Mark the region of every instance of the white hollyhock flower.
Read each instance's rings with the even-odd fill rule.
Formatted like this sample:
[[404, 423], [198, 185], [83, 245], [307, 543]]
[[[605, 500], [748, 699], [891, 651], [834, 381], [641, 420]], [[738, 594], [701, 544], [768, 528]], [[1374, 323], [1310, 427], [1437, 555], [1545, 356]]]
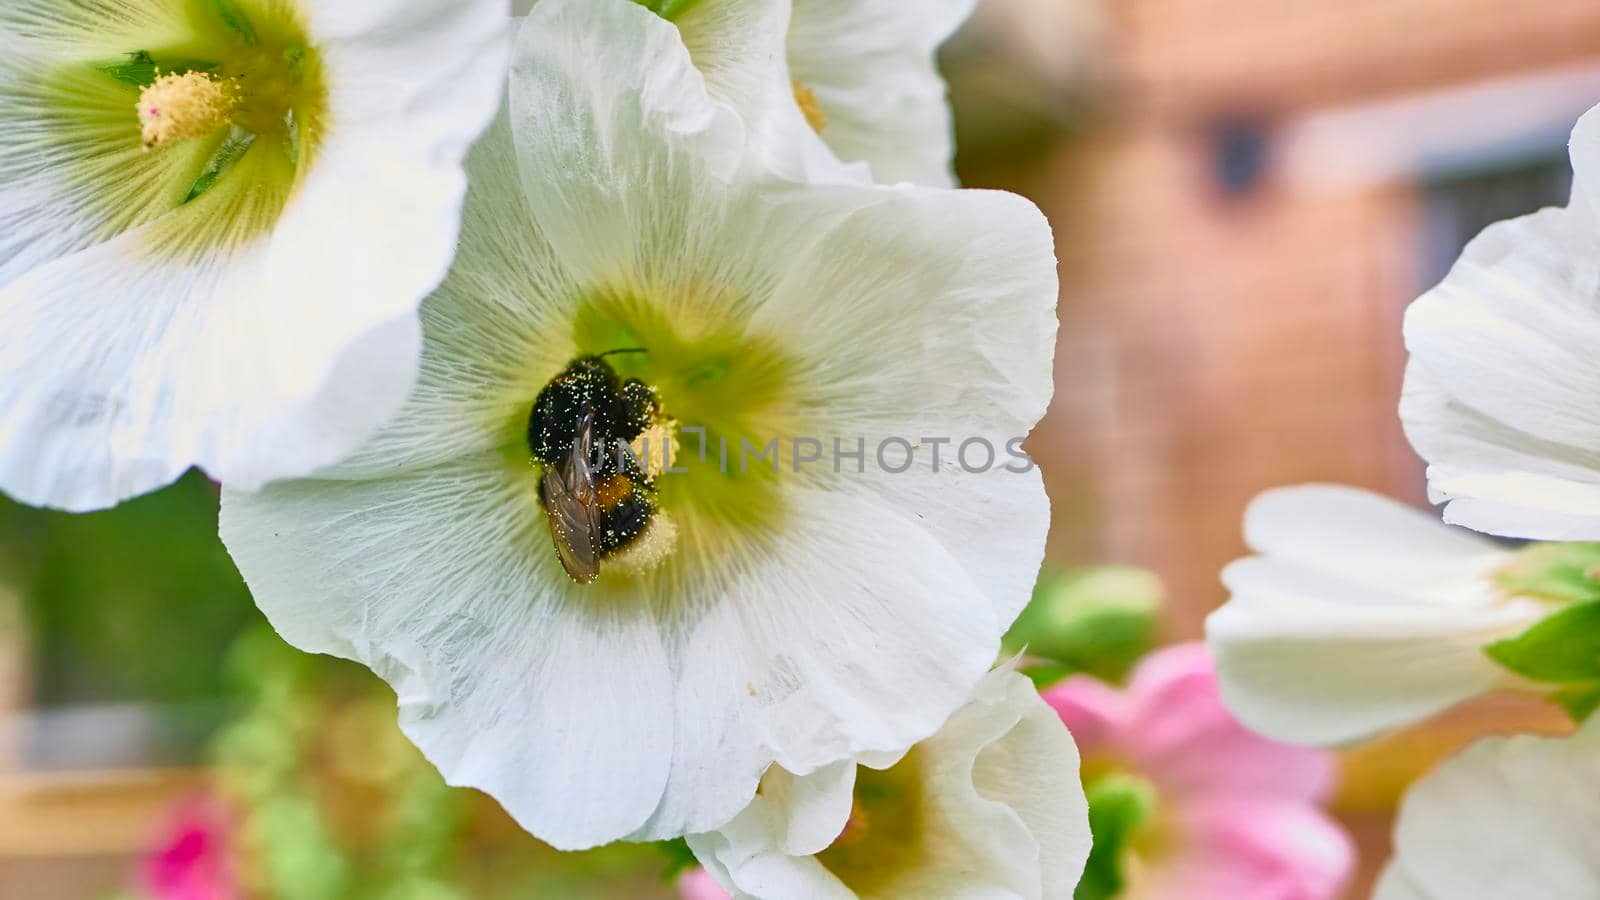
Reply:
[[[978, 0], [738, 0], [635, 0], [677, 24], [712, 97], [736, 107], [769, 165], [786, 176], [809, 181], [860, 180], [948, 187], [955, 186], [953, 125], [946, 85], [937, 67], [937, 50], [970, 18]], [[537, 0], [517, 0], [513, 8], [526, 13]]]
[[1598, 719], [1566, 739], [1527, 735], [1485, 738], [1442, 765], [1407, 792], [1396, 827], [1394, 856], [1374, 893], [1376, 900], [1504, 900], [1508, 898], [1538, 898], [1542, 900], [1590, 900], [1600, 895], [1600, 822], [1600, 723]]
[[1337, 486], [1309, 485], [1266, 492], [1253, 502], [1245, 515], [1245, 541], [1259, 555], [1234, 562], [1222, 574], [1232, 597], [1206, 620], [1207, 641], [1214, 654], [1225, 701], [1242, 723], [1267, 736], [1291, 743], [1330, 744], [1358, 739], [1424, 718], [1469, 697], [1498, 688], [1527, 685], [1484, 652], [1488, 644], [1518, 635], [1556, 610], [1550, 601], [1506, 591], [1495, 577], [1514, 561], [1513, 554], [1471, 533], [1446, 526], [1430, 516], [1374, 494]]
[[[362, 660], [397, 687], [403, 727], [452, 782], [484, 788], [535, 834], [562, 848], [712, 829], [738, 813], [771, 763], [801, 774], [862, 752], [899, 751], [936, 730], [993, 662], [1002, 632], [1026, 600], [1041, 558], [1049, 508], [1037, 472], [968, 474], [934, 438], [978, 438], [1004, 450], [1042, 415], [1050, 394], [1056, 281], [1049, 226], [1032, 204], [1006, 193], [797, 185], [752, 168], [736, 113], [710, 99], [674, 27], [628, 0], [542, 0], [519, 31], [507, 114], [473, 152], [464, 241], [450, 278], [423, 307], [425, 342], [419, 385], [403, 411], [350, 459], [311, 478], [224, 496], [222, 534], [272, 623], [297, 646]], [[583, 420], [575, 400], [554, 453], [534, 454], [555, 431], [533, 405], [579, 383], [567, 367], [604, 365], [654, 399], [649, 433], [678, 432], [677, 472], [593, 471], [606, 528], [593, 545], [581, 470], [566, 453]], [[779, 439], [781, 464], [740, 452]], [[574, 584], [562, 564], [599, 569], [593, 584]], [[898, 473], [907, 452], [899, 437], [922, 445], [916, 466]], [[566, 515], [553, 530], [541, 493]]]
[[1591, 111], [1578, 123], [1570, 145], [1575, 178], [1571, 205], [1492, 225], [1470, 244], [1445, 280], [1409, 307], [1404, 328], [1411, 357], [1400, 410], [1409, 439], [1428, 464], [1430, 492], [1435, 502], [1446, 502], [1445, 520], [1490, 533], [1549, 540], [1600, 539], [1600, 416], [1593, 401], [1600, 392], [1600, 364], [1591, 349], [1600, 336], [1600, 135], [1600, 111]]
[[[796, 166], [809, 177], [823, 177], [829, 166], [818, 158], [866, 165], [872, 178], [885, 183], [908, 182], [932, 186], [952, 186], [953, 128], [946, 86], [935, 61], [938, 48], [970, 17], [977, 0], [737, 0], [665, 0], [655, 5], [678, 24], [713, 97], [734, 104], [767, 146], [774, 166]], [[802, 118], [810, 129], [794, 127]]]
[[936, 66], [936, 51], [971, 15], [977, 0], [931, 0], [913, 4], [890, 0], [793, 0], [793, 15], [787, 39], [787, 56], [793, 93], [819, 136], [842, 161], [867, 163], [877, 181], [952, 186], [953, 126], [944, 82]]
[[6, 0], [0, 12], [0, 303], [0, 488], [25, 501], [77, 510], [101, 507], [164, 484], [195, 463], [224, 480], [247, 486], [334, 462], [402, 403], [414, 375], [420, 339], [415, 306], [442, 279], [453, 253], [465, 180], [461, 159], [495, 112], [507, 63], [507, 12], [502, 0]]
[[981, 682], [971, 699], [936, 734], [898, 757], [835, 764], [801, 777], [776, 767], [768, 772], [750, 806], [719, 831], [687, 838], [701, 863], [736, 900], [861, 900], [915, 897], [970, 898], [1014, 897], [1023, 900], [1066, 900], [1072, 896], [1091, 846], [1086, 799], [1078, 776], [1079, 756], [1069, 732], [1026, 677], [1000, 669]]

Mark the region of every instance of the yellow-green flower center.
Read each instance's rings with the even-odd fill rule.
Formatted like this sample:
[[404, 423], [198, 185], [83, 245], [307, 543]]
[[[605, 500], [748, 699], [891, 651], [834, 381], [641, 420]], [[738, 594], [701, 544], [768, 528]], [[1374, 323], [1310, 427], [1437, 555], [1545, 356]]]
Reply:
[[[576, 311], [572, 335], [578, 357], [607, 354], [622, 348], [639, 348], [642, 352], [611, 355], [606, 360], [622, 380], [637, 379], [656, 391], [663, 422], [671, 422], [671, 434], [652, 428], [636, 443], [651, 471], [657, 507], [674, 528], [669, 558], [703, 566], [774, 538], [785, 514], [780, 479], [796, 477], [790, 452], [794, 435], [805, 433], [807, 419], [796, 399], [796, 364], [775, 341], [750, 332], [740, 313], [669, 292], [653, 292], [649, 301], [632, 294], [597, 292]], [[655, 570], [667, 554], [654, 554], [651, 567], [604, 566], [598, 586], [636, 587], [639, 578], [673, 577], [678, 573]], [[519, 436], [507, 445], [525, 462], [526, 441]], [[564, 367], [571, 360], [550, 361]]]
[[[106, 31], [127, 48], [118, 56], [65, 60], [17, 98], [0, 98], [0, 104], [31, 117], [50, 158], [62, 160], [64, 190], [79, 198], [101, 241], [132, 228], [161, 221], [151, 240], [158, 248], [179, 254], [237, 245], [269, 231], [310, 164], [326, 125], [327, 91], [321, 62], [296, 7], [284, 0], [183, 0], [146, 11], [138, 28], [108, 21]], [[85, 46], [105, 47], [105, 35], [85, 34]]]
[[923, 766], [917, 749], [913, 748], [902, 760], [886, 770], [858, 767], [852, 812], [844, 830], [834, 842], [817, 856], [818, 860], [856, 894], [864, 897], [884, 895], [895, 880], [914, 868], [927, 851], [925, 844], [926, 827], [923, 790]]

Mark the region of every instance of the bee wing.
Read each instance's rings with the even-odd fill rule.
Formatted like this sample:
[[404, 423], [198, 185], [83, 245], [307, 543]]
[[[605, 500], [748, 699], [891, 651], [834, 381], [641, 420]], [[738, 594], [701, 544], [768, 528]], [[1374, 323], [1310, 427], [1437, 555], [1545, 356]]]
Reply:
[[566, 459], [547, 467], [543, 480], [545, 507], [552, 531], [554, 545], [564, 569], [576, 582], [590, 584], [599, 576], [601, 511], [592, 468], [592, 427], [595, 413], [591, 410], [580, 423], [577, 435]]

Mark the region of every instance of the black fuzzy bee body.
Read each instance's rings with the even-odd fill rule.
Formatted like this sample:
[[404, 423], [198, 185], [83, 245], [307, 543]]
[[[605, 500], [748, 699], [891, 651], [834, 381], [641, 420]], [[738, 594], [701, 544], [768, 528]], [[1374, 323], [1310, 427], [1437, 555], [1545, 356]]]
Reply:
[[658, 403], [654, 391], [638, 379], [621, 380], [612, 367], [600, 356], [578, 358], [543, 389], [536, 400], [529, 422], [528, 439], [534, 457], [547, 464], [558, 462], [567, 456], [577, 436], [578, 427], [586, 412], [592, 409], [595, 415], [593, 426], [595, 441], [613, 452], [617, 441], [625, 444], [634, 440], [648, 428], [657, 415]]
[[601, 355], [576, 359], [539, 393], [529, 419], [527, 438], [533, 457], [545, 466], [539, 496], [551, 525], [556, 550], [570, 577], [582, 584], [596, 580], [601, 558], [627, 548], [646, 531], [656, 511], [654, 483], [627, 447], [659, 417], [659, 404], [654, 390], [638, 379], [622, 380]]

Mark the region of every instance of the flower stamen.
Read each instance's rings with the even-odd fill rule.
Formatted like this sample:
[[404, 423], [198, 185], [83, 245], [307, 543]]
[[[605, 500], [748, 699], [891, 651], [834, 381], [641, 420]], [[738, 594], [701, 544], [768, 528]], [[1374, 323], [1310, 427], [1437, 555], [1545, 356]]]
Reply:
[[630, 448], [649, 478], [653, 479], [661, 475], [678, 455], [677, 424], [675, 420], [660, 416], [630, 444]]
[[798, 81], [792, 81], [792, 88], [794, 97], [806, 120], [813, 130], [819, 134], [823, 132], [828, 123], [827, 117], [813, 90]]
[[607, 557], [606, 564], [628, 574], [642, 575], [658, 567], [671, 557], [677, 548], [679, 533], [676, 523], [667, 512], [657, 510], [651, 517], [642, 534], [629, 544]]
[[158, 74], [156, 81], [142, 90], [137, 106], [144, 148], [148, 150], [162, 144], [206, 136], [229, 123], [241, 100], [239, 89], [232, 79], [219, 79], [203, 72], [189, 71], [181, 75], [176, 73]]

